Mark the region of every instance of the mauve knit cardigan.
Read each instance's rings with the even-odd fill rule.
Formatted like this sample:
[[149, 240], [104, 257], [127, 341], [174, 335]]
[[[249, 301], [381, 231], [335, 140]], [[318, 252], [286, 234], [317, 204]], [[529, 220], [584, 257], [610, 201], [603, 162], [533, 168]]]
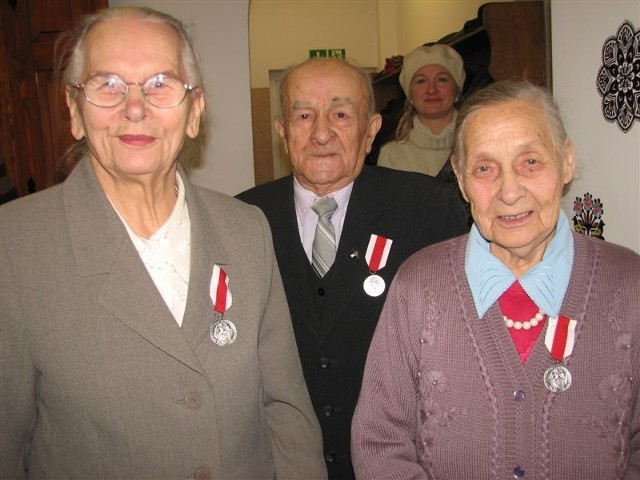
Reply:
[[564, 362], [572, 375], [572, 385], [565, 393], [553, 394], [544, 387], [543, 374], [553, 362], [541, 334], [526, 364], [522, 365], [496, 303], [479, 320], [464, 272], [466, 235], [427, 248], [415, 254], [400, 269], [390, 289], [370, 350], [360, 398], [352, 426], [352, 452], [356, 477], [360, 480], [410, 479], [455, 480], [511, 479], [524, 473], [524, 480], [640, 479], [640, 407], [638, 377], [640, 370], [640, 257], [628, 249], [574, 233], [575, 251], [570, 283], [560, 313], [577, 320], [575, 350]]

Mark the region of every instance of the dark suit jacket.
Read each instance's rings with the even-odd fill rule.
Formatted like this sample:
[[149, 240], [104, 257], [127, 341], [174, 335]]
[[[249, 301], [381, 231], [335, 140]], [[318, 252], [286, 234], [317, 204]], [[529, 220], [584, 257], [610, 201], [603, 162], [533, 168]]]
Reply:
[[353, 479], [349, 450], [351, 418], [357, 401], [367, 352], [386, 294], [373, 298], [363, 291], [363, 282], [370, 274], [364, 257], [372, 233], [393, 239], [387, 265], [377, 273], [383, 277], [388, 287], [400, 264], [420, 248], [466, 232], [466, 213], [453, 186], [425, 175], [366, 166], [355, 182], [349, 202], [335, 262], [324, 279], [319, 279], [313, 273], [299, 237], [293, 195], [293, 177], [289, 176], [244, 192], [237, 197], [258, 206], [264, 211], [271, 226], [276, 254], [282, 275], [306, 382], [323, 431], [325, 457], [330, 479]]
[[[155, 286], [117, 214], [99, 186], [89, 162], [81, 161], [64, 184], [7, 204], [0, 209], [0, 479], [147, 479], [210, 478], [232, 480], [326, 478], [322, 453], [321, 434], [305, 386], [267, 222], [259, 210], [221, 194], [192, 186], [183, 175], [191, 226], [191, 263], [187, 302], [182, 328], [178, 326]], [[222, 266], [228, 275], [233, 301], [227, 316], [238, 327], [235, 343], [220, 348], [211, 341], [208, 331], [214, 317], [208, 289], [214, 263]]]

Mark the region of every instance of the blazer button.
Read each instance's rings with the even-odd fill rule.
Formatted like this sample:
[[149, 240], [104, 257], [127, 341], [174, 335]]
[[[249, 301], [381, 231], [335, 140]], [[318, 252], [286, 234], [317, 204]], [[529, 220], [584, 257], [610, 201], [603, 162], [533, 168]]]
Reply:
[[334, 463], [336, 459], [336, 457], [335, 453], [331, 452], [329, 452], [325, 454], [325, 461], [328, 463]]
[[205, 467], [200, 467], [194, 472], [194, 476], [195, 480], [211, 480], [213, 477], [212, 473], [209, 468]]
[[330, 416], [334, 413], [334, 409], [332, 406], [328, 405], [322, 408], [322, 412], [325, 417], [329, 417]]
[[184, 398], [185, 405], [188, 409], [195, 410], [201, 408], [202, 404], [202, 398], [200, 392], [189, 392]]
[[322, 288], [318, 288], [317, 293], [320, 296], [324, 296], [325, 292], [326, 291]]
[[329, 367], [331, 363], [331, 361], [329, 358], [323, 357], [319, 359], [319, 365], [321, 369], [325, 369]]

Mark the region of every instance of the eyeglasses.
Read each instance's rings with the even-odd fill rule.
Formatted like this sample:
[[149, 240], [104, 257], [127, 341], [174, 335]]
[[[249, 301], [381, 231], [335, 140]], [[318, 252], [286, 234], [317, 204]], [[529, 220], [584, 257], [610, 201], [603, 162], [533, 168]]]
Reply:
[[159, 108], [173, 108], [182, 103], [188, 93], [195, 91], [199, 87], [183, 83], [180, 79], [162, 74], [157, 74], [142, 82], [126, 82], [117, 75], [95, 75], [83, 83], [74, 85], [75, 89], [82, 90], [87, 101], [96, 106], [105, 108], [114, 107], [123, 102], [128, 93], [130, 84], [140, 86], [143, 97], [149, 104]]

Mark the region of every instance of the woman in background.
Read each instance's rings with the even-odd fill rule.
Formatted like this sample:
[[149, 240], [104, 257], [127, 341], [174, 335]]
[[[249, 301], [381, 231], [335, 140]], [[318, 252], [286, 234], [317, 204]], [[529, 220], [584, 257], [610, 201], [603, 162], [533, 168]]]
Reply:
[[441, 43], [429, 46], [422, 46], [405, 56], [399, 80], [406, 97], [405, 109], [397, 128], [395, 141], [388, 143], [382, 147], [376, 164], [386, 167], [436, 176], [448, 160], [452, 149], [457, 104], [464, 85], [465, 73], [462, 57], [452, 48]]

